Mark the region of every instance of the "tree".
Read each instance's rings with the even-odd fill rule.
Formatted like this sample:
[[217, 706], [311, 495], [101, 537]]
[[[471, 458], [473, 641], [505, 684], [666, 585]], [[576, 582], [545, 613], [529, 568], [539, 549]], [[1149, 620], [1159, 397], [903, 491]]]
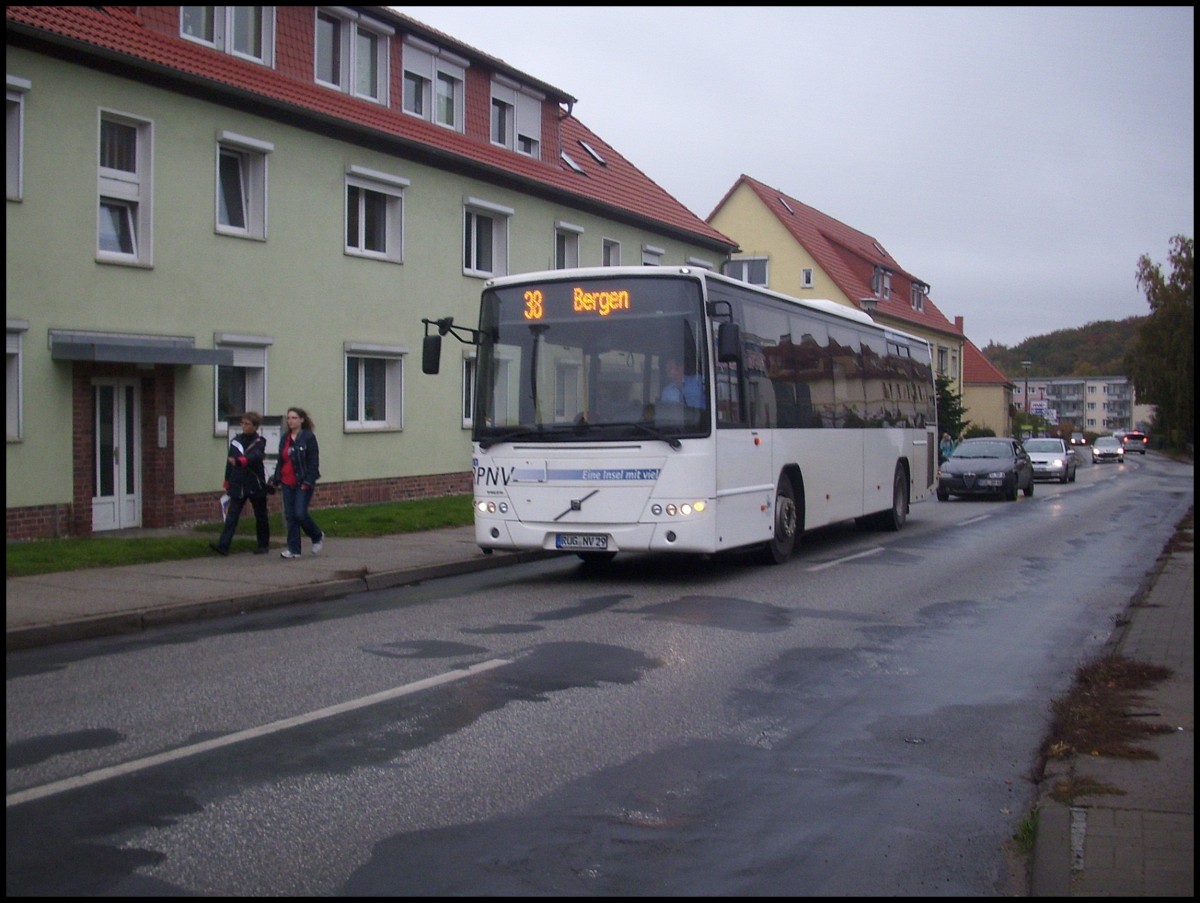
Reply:
[[944, 375], [936, 375], [937, 415], [939, 430], [948, 434], [956, 440], [962, 436], [965, 425], [963, 418], [965, 411], [962, 401], [962, 395], [952, 391], [950, 378]]
[[1135, 345], [1125, 358], [1125, 366], [1134, 386], [1135, 395], [1140, 403], [1156, 405], [1158, 412], [1156, 430], [1161, 430], [1167, 442], [1174, 447], [1192, 446], [1194, 439], [1194, 240], [1177, 234], [1171, 239], [1168, 257], [1171, 273], [1165, 277], [1160, 267], [1145, 254], [1139, 259], [1136, 277], [1137, 284], [1146, 294], [1152, 312], [1138, 328]]

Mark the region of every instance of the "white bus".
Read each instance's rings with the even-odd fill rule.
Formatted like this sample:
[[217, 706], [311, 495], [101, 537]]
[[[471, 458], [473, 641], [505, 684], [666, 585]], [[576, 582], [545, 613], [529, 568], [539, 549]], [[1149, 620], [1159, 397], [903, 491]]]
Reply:
[[757, 547], [766, 562], [785, 562], [804, 531], [851, 519], [894, 531], [903, 527], [911, 503], [929, 497], [936, 481], [936, 399], [930, 348], [926, 340], [876, 324], [867, 314], [830, 301], [793, 299], [698, 267], [610, 267], [547, 271], [493, 279], [484, 284], [478, 330], [454, 325], [452, 318], [424, 321], [423, 371], [438, 373], [442, 335], [477, 346], [471, 415], [475, 541], [486, 550], [556, 550], [602, 561], [620, 552], [709, 553]]

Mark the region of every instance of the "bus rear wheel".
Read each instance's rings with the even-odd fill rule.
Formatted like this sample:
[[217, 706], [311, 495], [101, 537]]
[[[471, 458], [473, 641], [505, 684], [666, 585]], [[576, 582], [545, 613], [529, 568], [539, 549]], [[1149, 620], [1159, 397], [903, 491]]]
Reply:
[[782, 564], [790, 558], [795, 549], [799, 524], [798, 511], [792, 486], [786, 478], [781, 478], [776, 493], [773, 537], [765, 545], [762, 555], [763, 561], [768, 564]]

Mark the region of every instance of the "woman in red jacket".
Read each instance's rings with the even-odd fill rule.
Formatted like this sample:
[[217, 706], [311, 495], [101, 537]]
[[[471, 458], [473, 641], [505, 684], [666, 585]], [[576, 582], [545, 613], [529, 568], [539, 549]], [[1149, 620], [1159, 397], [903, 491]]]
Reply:
[[285, 560], [301, 557], [302, 532], [312, 540], [312, 553], [320, 553], [325, 535], [309, 513], [309, 507], [319, 475], [319, 447], [314, 433], [312, 420], [302, 408], [293, 407], [288, 409], [286, 419], [286, 430], [281, 437], [278, 460], [272, 482], [281, 488], [284, 516], [287, 527], [287, 549], [280, 554]]

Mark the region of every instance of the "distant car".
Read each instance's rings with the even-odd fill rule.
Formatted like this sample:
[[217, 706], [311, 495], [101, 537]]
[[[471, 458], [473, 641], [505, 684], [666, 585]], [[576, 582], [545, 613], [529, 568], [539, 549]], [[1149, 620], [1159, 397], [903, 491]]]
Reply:
[[1072, 432], [1070, 439], [1070, 444], [1073, 446], [1087, 446], [1087, 441], [1086, 436], [1080, 432]]
[[999, 496], [1010, 501], [1015, 500], [1019, 491], [1029, 498], [1034, 493], [1034, 472], [1032, 463], [1021, 442], [1008, 437], [981, 437], [962, 440], [939, 469], [936, 496], [942, 502], [953, 496]]
[[1025, 440], [1023, 445], [1031, 460], [1035, 479], [1056, 480], [1063, 483], [1075, 481], [1078, 464], [1077, 453], [1060, 438], [1036, 438]]
[[1092, 454], [1093, 462], [1098, 463], [1106, 461], [1116, 461], [1123, 464], [1125, 449], [1119, 440], [1112, 436], [1097, 438], [1092, 445]]
[[1140, 431], [1126, 431], [1120, 438], [1126, 452], [1136, 452], [1143, 455], [1145, 454], [1149, 439], [1147, 435]]

